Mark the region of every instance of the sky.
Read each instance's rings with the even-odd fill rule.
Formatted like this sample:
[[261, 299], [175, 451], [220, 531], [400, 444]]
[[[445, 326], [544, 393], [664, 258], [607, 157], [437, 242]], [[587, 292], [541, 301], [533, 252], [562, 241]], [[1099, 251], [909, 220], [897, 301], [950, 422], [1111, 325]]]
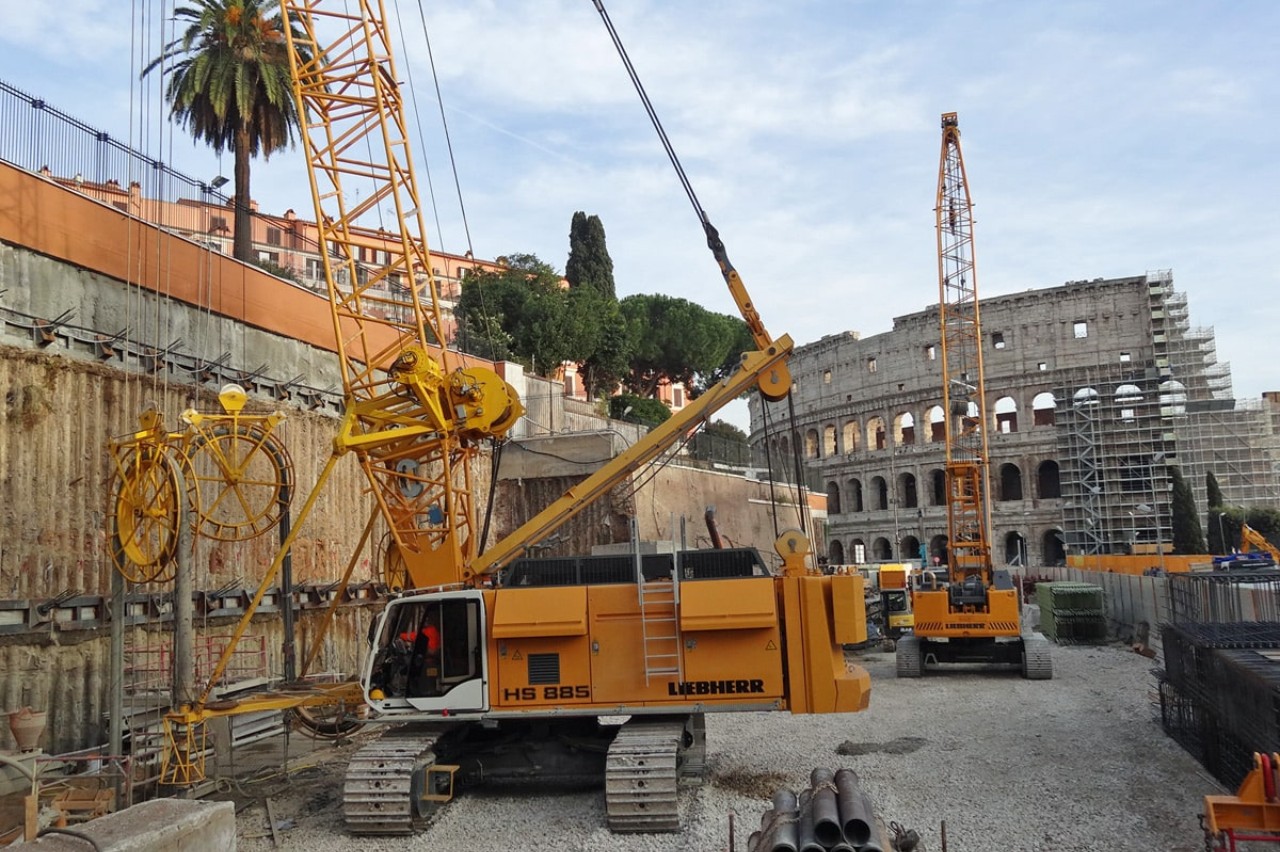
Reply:
[[[1226, 2], [975, 0], [702, 0], [608, 0], [610, 15], [708, 217], [715, 224], [768, 330], [802, 344], [851, 329], [867, 336], [891, 330], [893, 317], [937, 303], [934, 215], [942, 112], [957, 111], [972, 197], [979, 293], [989, 297], [1080, 280], [1172, 270], [1175, 287], [1189, 295], [1192, 325], [1215, 327], [1219, 360], [1230, 362], [1239, 398], [1278, 389], [1280, 270], [1280, 109], [1280, 5], [1270, 0]], [[591, 0], [385, 0], [407, 41], [397, 57], [401, 79], [412, 87], [410, 124], [423, 127], [412, 151], [421, 193], [435, 199], [426, 242], [433, 248], [485, 257], [528, 252], [563, 270], [573, 212], [599, 215], [604, 225], [619, 295], [654, 292], [686, 298], [720, 313], [736, 313], [694, 213]], [[139, 81], [139, 72], [170, 36], [172, 0], [64, 0], [57, 4], [0, 0], [0, 78], [119, 138], [130, 140], [192, 176], [231, 174], [231, 156], [220, 158], [167, 123], [158, 80]], [[265, 211], [312, 210], [301, 147], [254, 163], [253, 195]], [[745, 405], [734, 404], [724, 418], [746, 428]], [[443, 140], [439, 88], [452, 149]]]

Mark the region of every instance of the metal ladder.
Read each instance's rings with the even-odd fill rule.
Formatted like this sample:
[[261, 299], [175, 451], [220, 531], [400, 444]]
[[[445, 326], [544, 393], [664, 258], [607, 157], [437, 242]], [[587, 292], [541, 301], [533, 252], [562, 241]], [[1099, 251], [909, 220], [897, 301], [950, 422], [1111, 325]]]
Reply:
[[[674, 675], [682, 680], [681, 638], [678, 618], [680, 594], [680, 581], [679, 548], [673, 555], [673, 571], [670, 579], [646, 581], [643, 572], [643, 560], [640, 552], [637, 521], [633, 517], [630, 522], [642, 633], [642, 647], [647, 687], [653, 677]], [[683, 520], [681, 530], [683, 539]]]

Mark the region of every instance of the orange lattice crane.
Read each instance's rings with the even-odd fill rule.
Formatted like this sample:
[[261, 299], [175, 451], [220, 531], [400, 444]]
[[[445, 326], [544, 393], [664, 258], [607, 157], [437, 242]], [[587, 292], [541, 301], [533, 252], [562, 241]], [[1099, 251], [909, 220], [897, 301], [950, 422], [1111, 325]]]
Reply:
[[[469, 784], [525, 781], [580, 784], [605, 778], [607, 820], [614, 831], [668, 831], [678, 828], [678, 782], [705, 770], [705, 713], [771, 710], [798, 713], [854, 712], [868, 706], [870, 684], [866, 669], [845, 662], [842, 646], [866, 640], [861, 578], [820, 574], [803, 533], [787, 530], [775, 542], [784, 567], [774, 575], [754, 549], [688, 550], [670, 554], [528, 559], [528, 548], [699, 427], [718, 409], [753, 387], [774, 401], [788, 394], [791, 338], [769, 336], [715, 232], [702, 216], [708, 243], [755, 342], [734, 372], [482, 554], [475, 533], [471, 456], [482, 441], [503, 436], [523, 410], [513, 390], [496, 374], [446, 349], [441, 308], [428, 263], [397, 75], [381, 0], [283, 0], [293, 73], [342, 367], [347, 409], [333, 455], [293, 529], [297, 531], [335, 459], [348, 452], [358, 456], [404, 565], [406, 592], [387, 601], [372, 629], [358, 684], [322, 695], [327, 701], [358, 700], [368, 721], [395, 726], [352, 758], [343, 792], [346, 826], [361, 835], [407, 833], [427, 810]], [[361, 264], [356, 226], [391, 210], [402, 247], [371, 267]], [[173, 728], [194, 731], [213, 713], [206, 690], [194, 707], [173, 717]], [[295, 707], [314, 700], [279, 692], [254, 704]], [[237, 631], [237, 638], [280, 565], [278, 556]], [[202, 754], [201, 740], [189, 736], [173, 753]], [[176, 763], [189, 783], [198, 772], [190, 759]]]
[[900, 677], [920, 677], [928, 662], [982, 662], [1020, 664], [1026, 678], [1047, 679], [1053, 675], [1047, 640], [1038, 634], [1023, 635], [1020, 616], [1021, 596], [1008, 570], [995, 570], [991, 559], [989, 456], [981, 323], [973, 233], [973, 208], [961, 147], [957, 113], [941, 115], [942, 141], [935, 210], [937, 241], [942, 398], [945, 421], [947, 528], [947, 570], [945, 582], [929, 571], [922, 572], [912, 593], [914, 635], [901, 637], [897, 644], [897, 672]]

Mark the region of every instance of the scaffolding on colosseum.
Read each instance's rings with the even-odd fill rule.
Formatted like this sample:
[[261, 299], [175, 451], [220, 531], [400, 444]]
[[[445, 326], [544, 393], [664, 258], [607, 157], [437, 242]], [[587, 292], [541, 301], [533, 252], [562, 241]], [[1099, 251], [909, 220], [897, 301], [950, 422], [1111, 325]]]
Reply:
[[1069, 554], [1149, 553], [1155, 558], [1171, 548], [1170, 501], [1170, 465], [1177, 464], [1176, 443], [1161, 412], [1158, 375], [1148, 366], [1126, 364], [1073, 371], [1055, 391], [1059, 449], [1062, 462], [1063, 529], [1065, 548]]

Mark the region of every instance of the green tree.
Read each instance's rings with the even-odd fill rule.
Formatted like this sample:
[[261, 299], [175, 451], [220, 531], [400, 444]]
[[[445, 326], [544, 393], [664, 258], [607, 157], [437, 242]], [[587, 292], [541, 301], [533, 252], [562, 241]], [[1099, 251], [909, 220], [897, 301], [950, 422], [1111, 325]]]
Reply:
[[595, 316], [598, 321], [597, 336], [592, 352], [582, 363], [581, 367], [588, 396], [594, 398], [600, 398], [612, 395], [630, 371], [630, 362], [633, 345], [619, 302], [597, 295], [599, 309]]
[[[290, 145], [299, 123], [293, 95], [284, 23], [275, 0], [193, 0], [192, 5], [175, 8], [174, 19], [187, 24], [182, 36], [166, 45], [159, 56], [143, 69], [143, 76], [160, 67], [168, 79], [165, 96], [173, 118], [197, 140], [208, 143], [219, 153], [229, 148], [234, 154], [235, 203], [233, 256], [246, 263], [253, 260], [250, 179], [250, 158], [261, 153], [265, 160], [275, 151]], [[295, 27], [290, 30], [299, 46], [304, 35]], [[311, 58], [305, 47], [298, 46], [303, 62]]]
[[1171, 509], [1172, 516], [1173, 548], [1175, 554], [1203, 554], [1207, 549], [1191, 489], [1183, 477], [1179, 467], [1170, 467], [1170, 473], [1172, 482]]
[[456, 343], [465, 351], [489, 358], [501, 353], [534, 372], [550, 376], [563, 362], [579, 362], [591, 351], [598, 328], [590, 292], [575, 294], [565, 289], [556, 270], [533, 255], [521, 254], [506, 257], [507, 267], [500, 271], [479, 271], [469, 275], [464, 282], [455, 313], [458, 323]]
[[614, 419], [646, 424], [651, 426], [660, 424], [671, 417], [671, 411], [665, 404], [656, 399], [628, 394], [619, 394], [609, 399], [609, 416]]
[[1224, 538], [1225, 527], [1222, 522], [1222, 515], [1224, 511], [1222, 491], [1214, 473], [1210, 470], [1206, 475], [1206, 490], [1208, 507], [1207, 520], [1207, 541], [1209, 554], [1222, 554], [1229, 553], [1231, 548]]
[[685, 299], [656, 294], [628, 296], [620, 302], [633, 344], [630, 373], [624, 383], [634, 392], [642, 396], [653, 396], [662, 382], [683, 383], [693, 396], [697, 394], [699, 377], [711, 375], [725, 364], [734, 340], [731, 326], [722, 315], [717, 315]]
[[716, 368], [708, 373], [698, 375], [695, 386], [690, 394], [695, 398], [734, 372], [740, 366], [742, 353], [757, 348], [746, 322], [739, 317], [721, 314], [711, 314], [725, 325], [723, 332], [729, 342], [727, 347], [724, 361]]
[[597, 215], [588, 216], [582, 211], [573, 213], [570, 232], [570, 249], [565, 268], [565, 277], [571, 288], [590, 287], [611, 300], [617, 301], [612, 262], [606, 246], [605, 232], [601, 221]]

